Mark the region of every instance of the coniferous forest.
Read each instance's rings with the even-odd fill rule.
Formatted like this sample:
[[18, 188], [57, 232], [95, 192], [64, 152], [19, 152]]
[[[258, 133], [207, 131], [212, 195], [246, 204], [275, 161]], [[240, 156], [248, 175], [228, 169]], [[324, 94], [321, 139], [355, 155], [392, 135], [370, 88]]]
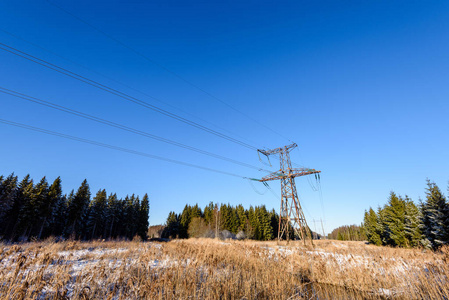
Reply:
[[328, 233], [328, 238], [331, 239], [347, 241], [362, 241], [366, 240], [366, 238], [365, 231], [363, 226], [351, 225], [345, 225], [334, 229], [329, 235]]
[[212, 237], [244, 239], [245, 238], [259, 240], [271, 240], [277, 237], [279, 215], [273, 210], [268, 212], [264, 205], [253, 207], [246, 209], [241, 205], [234, 207], [228, 204], [223, 204], [219, 205], [211, 202], [203, 210], [197, 205], [194, 206], [186, 205], [181, 213], [170, 212], [166, 222], [166, 226], [162, 234], [166, 238]]
[[368, 242], [377, 245], [385, 245], [403, 247], [423, 247], [436, 249], [445, 244], [449, 244], [449, 203], [439, 188], [436, 184], [427, 180], [426, 199], [417, 205], [407, 196], [403, 197], [391, 191], [388, 202], [383, 208], [379, 207], [376, 211], [371, 208], [365, 212], [364, 221], [364, 226], [366, 235]]
[[16, 175], [12, 174], [6, 177], [0, 175], [0, 240], [21, 241], [44, 239], [51, 236], [84, 240], [99, 239], [131, 239], [136, 235], [145, 240], [149, 223], [149, 201], [147, 193], [142, 199], [134, 195], [119, 199], [116, 194], [107, 195], [106, 189], [100, 189], [92, 198], [88, 183], [85, 179], [76, 191], [72, 190], [68, 195], [62, 193], [62, 180], [58, 177], [50, 184], [44, 176], [39, 182], [34, 182], [30, 175], [25, 176], [20, 182]]

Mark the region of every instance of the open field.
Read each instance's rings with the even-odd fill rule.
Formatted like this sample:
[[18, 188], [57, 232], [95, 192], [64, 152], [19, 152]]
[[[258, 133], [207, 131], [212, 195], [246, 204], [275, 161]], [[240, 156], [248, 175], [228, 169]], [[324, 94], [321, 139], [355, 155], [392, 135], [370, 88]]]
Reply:
[[139, 242], [94, 242], [86, 243], [69, 241], [58, 243], [50, 241], [17, 245], [0, 245], [0, 294], [2, 299], [21, 299], [25, 298], [44, 299], [183, 299], [339, 299], [370, 298], [419, 299], [424, 298], [441, 299], [449, 297], [449, 252], [447, 248], [437, 254], [430, 251], [376, 247], [359, 242], [315, 241], [315, 245], [306, 247], [301, 242], [292, 242], [288, 245], [284, 242], [223, 241], [205, 239], [173, 240], [167, 243]]

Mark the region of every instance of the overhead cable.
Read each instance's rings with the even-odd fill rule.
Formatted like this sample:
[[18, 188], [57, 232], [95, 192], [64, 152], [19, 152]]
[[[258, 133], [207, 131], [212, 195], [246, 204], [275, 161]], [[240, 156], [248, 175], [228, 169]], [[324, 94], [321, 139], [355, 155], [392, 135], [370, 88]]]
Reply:
[[108, 34], [84, 20], [68, 11], [48, 0], [45, 0], [50, 4], [57, 8], [81, 22], [97, 31], [108, 38], [112, 40], [123, 47], [131, 51], [137, 55], [143, 58], [154, 65], [162, 69], [167, 72], [186, 83], [192, 87], [200, 91], [210, 97], [221, 103], [238, 113], [244, 116], [252, 121], [276, 134], [285, 139], [291, 142], [289, 139], [277, 131], [253, 118], [216, 96], [197, 85], [193, 83], [177, 73], [171, 70], [138, 51], [128, 45], [117, 39]]
[[163, 157], [134, 150], [116, 146], [95, 141], [82, 138], [61, 133], [40, 128], [32, 126], [3, 119], [0, 119], [0, 123], [22, 128], [33, 131], [40, 132], [46, 134], [63, 138], [93, 145], [114, 150], [128, 153], [141, 156], [172, 163], [186, 166], [203, 170], [222, 174], [226, 175], [240, 178], [247, 179], [246, 177], [232, 173], [211, 168], [185, 162]]
[[20, 93], [19, 92], [4, 88], [0, 86], [0, 92], [28, 101], [51, 108], [100, 123], [126, 131], [156, 140], [162, 142], [186, 149], [192, 151], [205, 155], [236, 164], [246, 167], [270, 173], [270, 171], [239, 161], [226, 157], [203, 150], [190, 146], [168, 139], [146, 132], [104, 119], [87, 114], [44, 100]]
[[15, 38], [25, 42], [33, 46], [69, 62], [82, 68], [88, 71], [96, 74], [106, 79], [123, 86], [124, 87], [139, 93], [144, 96], [175, 109], [185, 114], [195, 118], [218, 129], [222, 131], [240, 138], [250, 143], [254, 144], [254, 142], [238, 134], [211, 122], [204, 119], [182, 109], [163, 100], [154, 97], [145, 92], [142, 91], [127, 84], [116, 79], [110, 77], [102, 73], [87, 67], [70, 59], [60, 55], [41, 46], [35, 43], [29, 41], [17, 35], [5, 30], [0, 28], [0, 32], [1, 31]]
[[205, 126], [173, 113], [122, 92], [100, 83], [68, 70], [44, 60], [31, 55], [23, 51], [21, 51], [15, 48], [0, 42], [0, 49], [11, 53], [17, 56], [21, 57], [45, 67], [53, 70], [70, 77], [105, 91], [121, 98], [139, 105], [186, 124], [214, 135], [234, 143], [252, 150], [257, 150], [257, 148], [249, 144], [224, 134]]

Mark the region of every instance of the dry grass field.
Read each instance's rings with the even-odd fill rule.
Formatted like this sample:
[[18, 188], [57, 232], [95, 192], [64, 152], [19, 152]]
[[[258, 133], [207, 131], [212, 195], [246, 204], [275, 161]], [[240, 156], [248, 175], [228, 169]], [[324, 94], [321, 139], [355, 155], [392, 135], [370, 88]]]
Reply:
[[449, 248], [436, 252], [413, 249], [400, 249], [372, 246], [359, 242], [316, 241], [314, 246], [305, 246], [300, 242], [292, 242], [288, 245], [284, 242], [224, 241], [205, 239], [173, 240], [167, 243], [139, 242], [91, 242], [87, 243], [70, 241], [56, 243], [51, 240], [17, 245], [0, 244], [0, 295], [2, 299], [424, 299], [449, 299]]

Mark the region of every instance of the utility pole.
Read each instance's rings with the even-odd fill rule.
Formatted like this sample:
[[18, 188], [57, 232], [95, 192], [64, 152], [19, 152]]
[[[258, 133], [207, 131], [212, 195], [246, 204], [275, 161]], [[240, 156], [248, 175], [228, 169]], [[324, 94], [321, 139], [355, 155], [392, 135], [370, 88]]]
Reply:
[[322, 219], [320, 219], [322, 228], [323, 235], [323, 239], [327, 239], [325, 235], [325, 233]]
[[215, 239], [219, 239], [219, 222], [220, 224], [219, 216], [219, 212], [218, 205], [216, 202], [214, 210], [215, 214]]
[[312, 221], [314, 224], [314, 230], [313, 235], [314, 239], [318, 239], [317, 233], [316, 224], [318, 221], [314, 219]]
[[276, 180], [280, 180], [281, 184], [281, 202], [279, 218], [278, 240], [281, 240], [285, 233], [287, 241], [289, 241], [289, 230], [291, 226], [294, 231], [305, 243], [306, 239], [310, 239], [313, 243], [307, 223], [298, 198], [296, 186], [294, 178], [296, 177], [320, 173], [321, 172], [314, 169], [302, 168], [292, 168], [289, 152], [297, 146], [294, 142], [293, 144], [270, 150], [258, 150], [258, 152], [266, 156], [278, 154], [280, 162], [280, 167], [279, 171], [274, 172], [267, 176], [266, 176], [259, 180], [261, 182]]

